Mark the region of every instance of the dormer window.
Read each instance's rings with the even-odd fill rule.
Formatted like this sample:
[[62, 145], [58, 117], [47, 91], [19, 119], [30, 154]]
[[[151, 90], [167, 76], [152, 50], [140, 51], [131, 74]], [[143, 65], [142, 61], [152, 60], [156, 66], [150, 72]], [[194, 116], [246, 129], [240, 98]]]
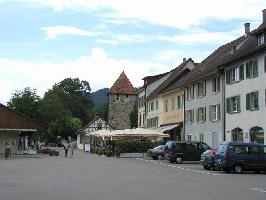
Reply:
[[264, 34], [260, 34], [259, 36], [258, 34], [258, 42], [257, 40], [259, 46], [260, 45], [261, 45], [265, 43]]

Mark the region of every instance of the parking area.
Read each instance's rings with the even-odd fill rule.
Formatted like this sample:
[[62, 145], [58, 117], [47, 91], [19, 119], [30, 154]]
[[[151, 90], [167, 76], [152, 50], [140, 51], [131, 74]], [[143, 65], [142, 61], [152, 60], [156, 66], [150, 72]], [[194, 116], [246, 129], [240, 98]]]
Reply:
[[238, 200], [248, 200], [252, 199], [264, 200], [266, 197], [266, 175], [262, 174], [246, 173], [241, 175], [233, 174], [228, 174], [218, 171], [206, 171], [196, 162], [186, 162], [180, 165], [171, 163], [166, 160], [157, 160], [137, 158], [109, 158], [102, 156], [91, 155], [76, 151], [73, 158], [64, 158], [62, 150], [59, 157], [51, 157], [47, 156], [39, 158], [14, 158], [10, 160], [4, 160], [0, 157], [0, 200], [12, 200], [16, 199], [23, 200], [47, 200], [51, 199], [64, 200], [85, 200], [89, 199], [98, 200], [130, 200], [143, 199], [147, 200], [152, 199], [176, 199], [189, 200], [193, 199], [202, 200], [210, 199], [221, 200], [227, 199]]

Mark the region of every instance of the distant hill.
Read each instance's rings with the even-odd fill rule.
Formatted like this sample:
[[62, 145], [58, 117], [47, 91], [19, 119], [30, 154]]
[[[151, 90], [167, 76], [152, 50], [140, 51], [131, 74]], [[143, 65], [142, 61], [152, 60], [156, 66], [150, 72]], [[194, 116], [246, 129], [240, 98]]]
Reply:
[[105, 88], [101, 89], [97, 91], [91, 93], [92, 99], [94, 103], [94, 109], [96, 109], [100, 107], [108, 102], [108, 94], [109, 88]]

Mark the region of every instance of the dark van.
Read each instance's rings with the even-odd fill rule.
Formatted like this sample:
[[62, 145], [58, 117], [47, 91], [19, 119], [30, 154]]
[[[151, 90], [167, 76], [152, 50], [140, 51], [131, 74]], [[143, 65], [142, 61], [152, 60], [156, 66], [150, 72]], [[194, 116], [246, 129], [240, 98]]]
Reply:
[[176, 163], [180, 164], [184, 161], [199, 161], [201, 158], [201, 154], [205, 151], [211, 149], [207, 144], [202, 142], [186, 141], [179, 141], [181, 142], [173, 141], [168, 141], [166, 144], [166, 156], [168, 160], [172, 163], [176, 162]]
[[266, 171], [266, 145], [251, 143], [228, 142], [223, 142], [217, 149], [215, 157], [215, 166], [216, 166], [223, 169], [224, 171], [229, 172], [233, 170], [236, 173], [240, 174], [244, 170], [249, 170], [258, 172], [262, 171]]

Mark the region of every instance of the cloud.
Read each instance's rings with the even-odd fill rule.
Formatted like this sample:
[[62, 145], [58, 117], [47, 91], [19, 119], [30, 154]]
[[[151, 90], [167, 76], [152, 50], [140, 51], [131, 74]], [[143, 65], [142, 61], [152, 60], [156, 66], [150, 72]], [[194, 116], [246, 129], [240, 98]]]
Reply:
[[97, 34], [92, 32], [91, 32], [74, 27], [70, 26], [53, 26], [51, 27], [42, 27], [41, 30], [45, 31], [47, 35], [47, 38], [45, 39], [54, 39], [61, 35], [67, 35], [65, 34], [71, 35], [88, 36], [93, 36]]
[[202, 21], [211, 17], [215, 19], [225, 20], [232, 19], [254, 19], [256, 20], [261, 19], [261, 10], [266, 7], [265, 0], [225, 0], [221, 1], [205, 0], [198, 1], [194, 0], [179, 1], [173, 0], [160, 0], [156, 1], [152, 0], [97, 0], [53, 0], [21, 0], [27, 2], [38, 2], [44, 5], [50, 6], [57, 11], [62, 11], [65, 9], [71, 9], [77, 11], [82, 10], [82, 11], [86, 10], [98, 14], [101, 9], [109, 12], [101, 13], [101, 16], [105, 18], [109, 18], [113, 20], [118, 19], [136, 19], [158, 25], [174, 27], [181, 29], [186, 29], [194, 25], [199, 25]]
[[93, 48], [89, 56], [83, 56], [78, 59], [67, 61], [62, 63], [44, 62], [27, 61], [13, 60], [4, 58], [0, 58], [0, 66], [1, 70], [0, 79], [0, 87], [1, 95], [0, 102], [3, 103], [7, 102], [10, 98], [12, 93], [16, 90], [21, 90], [26, 87], [36, 88], [38, 90], [38, 94], [42, 96], [47, 89], [51, 88], [56, 83], [68, 77], [77, 77], [83, 80], [87, 80], [91, 85], [93, 91], [106, 87], [110, 88], [120, 74], [124, 69], [127, 75], [135, 87], [141, 86], [143, 83], [141, 79], [145, 76], [159, 72], [164, 72], [168, 70], [166, 65], [161, 64], [158, 62], [138, 62], [127, 59], [118, 59], [110, 58], [102, 48]]

